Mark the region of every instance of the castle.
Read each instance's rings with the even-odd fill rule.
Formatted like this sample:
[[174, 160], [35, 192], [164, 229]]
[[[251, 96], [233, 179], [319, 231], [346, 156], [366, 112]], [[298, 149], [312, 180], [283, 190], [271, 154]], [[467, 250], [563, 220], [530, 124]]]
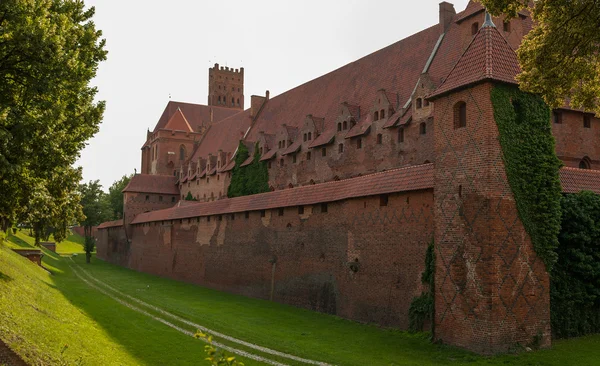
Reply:
[[[531, 14], [524, 10], [511, 20], [490, 17], [480, 5], [472, 1], [458, 14], [451, 3], [440, 3], [438, 24], [277, 96], [251, 96], [249, 108], [244, 109], [244, 70], [216, 65], [209, 70], [208, 106], [170, 101], [142, 147], [141, 174], [135, 175], [124, 191], [124, 219], [99, 225], [97, 254], [100, 258], [138, 270], [231, 292], [287, 303], [352, 319], [407, 329], [410, 301], [427, 289], [421, 281], [427, 246], [433, 241], [436, 253], [434, 339], [485, 354], [507, 351], [514, 343], [529, 344], [536, 336], [543, 347], [550, 345], [549, 275], [520, 219], [507, 176], [490, 94], [496, 85], [516, 86], [515, 77], [520, 71], [515, 51], [532, 26]], [[563, 191], [570, 194], [584, 189], [600, 192], [600, 120], [593, 115], [566, 107], [553, 111], [551, 124], [558, 158], [565, 164], [559, 173]], [[235, 198], [226, 198], [240, 140], [251, 154], [242, 166], [252, 164], [255, 153], [267, 166], [270, 192]]]

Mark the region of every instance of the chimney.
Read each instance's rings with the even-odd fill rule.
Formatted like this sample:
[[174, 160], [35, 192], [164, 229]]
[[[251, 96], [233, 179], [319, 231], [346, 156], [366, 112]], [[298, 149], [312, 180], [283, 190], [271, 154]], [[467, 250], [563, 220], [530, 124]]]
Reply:
[[266, 91], [266, 95], [265, 97], [254, 95], [251, 96], [251, 105], [250, 118], [255, 119], [258, 115], [263, 106], [269, 99], [270, 94], [268, 90]]
[[446, 2], [441, 2], [439, 5], [439, 22], [441, 30], [441, 33], [445, 33], [452, 22], [453, 19], [456, 14], [453, 4]]

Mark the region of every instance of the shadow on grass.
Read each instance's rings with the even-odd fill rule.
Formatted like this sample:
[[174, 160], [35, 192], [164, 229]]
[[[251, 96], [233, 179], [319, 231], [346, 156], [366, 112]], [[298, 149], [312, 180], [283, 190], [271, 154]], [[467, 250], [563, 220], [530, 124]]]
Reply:
[[0, 281], [8, 282], [13, 280], [12, 277], [9, 276], [1, 272], [0, 273]]
[[[71, 266], [75, 266], [69, 258], [56, 255], [49, 255], [44, 257], [44, 263], [51, 267], [59, 269], [52, 278], [55, 287], [76, 307], [90, 318], [131, 356], [139, 360], [139, 364], [150, 365], [161, 365], [172, 364], [175, 359], [177, 365], [194, 365], [203, 364], [205, 356], [203, 342], [183, 334], [120, 304], [87, 284], [76, 276]], [[78, 262], [82, 268], [94, 266], [95, 256], [90, 264]], [[97, 352], [105, 352], [109, 350], [97, 350]]]
[[30, 245], [30, 244], [16, 236], [11, 234], [7, 239], [11, 241], [13, 243], [23, 248], [31, 248], [34, 247]]

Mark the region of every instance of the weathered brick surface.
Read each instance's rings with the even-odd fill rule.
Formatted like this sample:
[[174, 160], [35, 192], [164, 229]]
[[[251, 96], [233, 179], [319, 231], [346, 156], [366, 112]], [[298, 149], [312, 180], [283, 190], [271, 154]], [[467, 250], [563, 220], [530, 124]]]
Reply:
[[[281, 217], [278, 209], [266, 211], [263, 218], [260, 211], [250, 212], [248, 218], [242, 213], [227, 215], [196, 218], [138, 225], [134, 225], [128, 266], [133, 269], [249, 296], [269, 299], [273, 280], [273, 300], [358, 320], [396, 326], [405, 329], [408, 325], [408, 308], [412, 298], [421, 292], [420, 276], [423, 270], [425, 250], [433, 235], [433, 195], [431, 190], [389, 195], [388, 206], [380, 206], [380, 196], [368, 197], [327, 204], [327, 213], [321, 212], [321, 205], [304, 207], [304, 214], [299, 214], [298, 207], [285, 208]], [[123, 255], [127, 250], [121, 230], [103, 230], [100, 247], [113, 248], [98, 250], [99, 256], [114, 262], [123, 263]], [[352, 271], [350, 265], [358, 260], [358, 272]]]
[[579, 168], [582, 160], [589, 159], [591, 169], [600, 169], [600, 131], [600, 119], [590, 116], [590, 128], [584, 127], [584, 113], [570, 110], [559, 110], [562, 116], [560, 124], [553, 123], [552, 128], [556, 143], [556, 152], [559, 158], [564, 162], [565, 166]]
[[[541, 346], [550, 345], [549, 278], [543, 263], [535, 254], [530, 239], [518, 217], [514, 198], [506, 177], [490, 95], [492, 84], [486, 83], [450, 95], [435, 101], [435, 227], [436, 257], [435, 337], [447, 343], [484, 353], [507, 351], [509, 347], [517, 343], [525, 345], [533, 342], [535, 336], [541, 336]], [[467, 127], [455, 129], [453, 106], [461, 100], [467, 103]]]

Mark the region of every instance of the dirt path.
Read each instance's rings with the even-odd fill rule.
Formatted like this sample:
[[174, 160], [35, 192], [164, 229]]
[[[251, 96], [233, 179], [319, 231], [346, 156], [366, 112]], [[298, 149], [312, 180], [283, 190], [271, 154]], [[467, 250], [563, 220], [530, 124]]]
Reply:
[[[77, 277], [93, 288], [123, 305], [135, 311], [145, 315], [187, 335], [194, 336], [194, 333], [179, 327], [161, 317], [153, 315], [138, 307], [118, 298], [98, 286], [101, 286], [111, 291], [140, 305], [153, 310], [164, 316], [185, 324], [212, 335], [214, 337], [219, 338], [268, 354], [307, 364], [323, 366], [332, 366], [329, 364], [313, 360], [303, 358], [274, 350], [241, 340], [210, 329], [168, 312], [162, 309], [120, 291], [107, 284], [100, 280], [93, 277], [71, 259], [72, 266], [70, 265]], [[235, 354], [251, 359], [273, 365], [286, 365], [281, 363], [238, 349], [213, 341], [214, 345]], [[96, 285], [90, 281], [96, 282]]]

